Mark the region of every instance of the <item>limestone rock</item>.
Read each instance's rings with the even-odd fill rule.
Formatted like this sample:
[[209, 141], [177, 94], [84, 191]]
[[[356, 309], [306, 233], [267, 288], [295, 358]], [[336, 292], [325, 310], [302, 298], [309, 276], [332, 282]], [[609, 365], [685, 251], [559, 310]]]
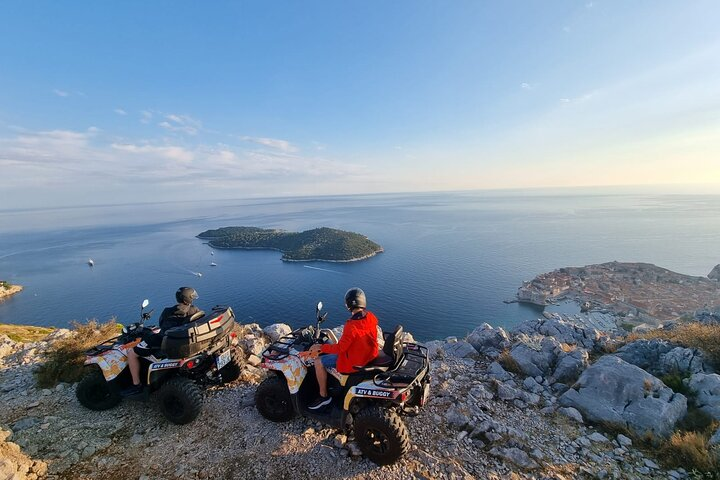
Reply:
[[582, 348], [576, 348], [569, 352], [561, 351], [558, 357], [557, 363], [553, 373], [551, 383], [559, 382], [564, 383], [570, 383], [574, 382], [589, 364], [589, 356], [588, 351]]
[[656, 368], [660, 363], [661, 357], [671, 351], [675, 347], [666, 340], [655, 339], [651, 340], [640, 339], [630, 343], [620, 348], [615, 355], [628, 363], [636, 366], [647, 371], [655, 371], [657, 374]]
[[662, 374], [674, 373], [689, 374], [701, 373], [706, 371], [704, 357], [703, 353], [699, 349], [690, 348], [676, 347], [665, 354], [661, 356], [659, 373]]
[[282, 323], [276, 323], [263, 328], [262, 330], [269, 338], [272, 343], [276, 341], [283, 336], [288, 335], [292, 330], [290, 326], [286, 324]]
[[519, 342], [515, 344], [510, 352], [510, 355], [524, 374], [530, 376], [548, 376], [556, 359], [556, 348], [559, 347], [559, 342], [555, 339], [551, 337], [544, 337], [536, 343], [524, 342]]
[[524, 322], [514, 329], [513, 333], [518, 334], [523, 333], [527, 335], [533, 335], [537, 334], [554, 338], [559, 342], [574, 345], [578, 345], [588, 349], [592, 349], [597, 341], [603, 336], [597, 329], [586, 327], [585, 328], [551, 314], [550, 318], [546, 318]]
[[717, 264], [711, 271], [707, 276], [709, 279], [713, 280], [720, 281], [720, 264]]
[[695, 402], [698, 408], [702, 410], [716, 420], [720, 420], [720, 375], [716, 374], [710, 374], [696, 373], [685, 381], [689, 389], [696, 393]]
[[515, 447], [510, 448], [494, 447], [489, 452], [490, 454], [507, 462], [509, 462], [526, 470], [530, 470], [539, 468], [539, 464], [529, 457], [529, 455], [522, 450]]
[[443, 348], [446, 355], [461, 358], [477, 358], [478, 354], [476, 349], [469, 343], [464, 341], [459, 341], [454, 343], [446, 344]]
[[708, 443], [711, 446], [720, 446], [720, 426], [710, 439]]
[[576, 385], [560, 397], [560, 404], [567, 407], [574, 407], [582, 413], [583, 417], [593, 422], [627, 428], [637, 435], [642, 436], [649, 432], [659, 437], [668, 437], [672, 432], [675, 425], [687, 412], [687, 400], [683, 395], [674, 393], [659, 380], [638, 367], [630, 364], [616, 356], [608, 355], [603, 357], [583, 372]]
[[502, 327], [494, 328], [488, 324], [484, 323], [471, 332], [467, 338], [467, 342], [471, 344], [478, 352], [495, 359], [502, 351], [510, 346], [510, 338]]

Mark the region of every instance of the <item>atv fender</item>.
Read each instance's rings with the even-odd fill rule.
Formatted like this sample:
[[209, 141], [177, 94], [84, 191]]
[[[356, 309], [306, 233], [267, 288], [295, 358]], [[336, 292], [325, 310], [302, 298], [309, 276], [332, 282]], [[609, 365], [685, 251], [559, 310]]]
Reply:
[[124, 352], [118, 349], [112, 349], [99, 355], [91, 356], [86, 359], [85, 365], [96, 364], [100, 369], [108, 382], [114, 379], [126, 368], [127, 362], [127, 357]]
[[307, 368], [301, 359], [294, 355], [289, 355], [286, 357], [277, 361], [266, 359], [264, 365], [263, 363], [264, 368], [280, 372], [285, 378], [287, 382], [289, 391], [291, 395], [298, 392], [307, 373]]

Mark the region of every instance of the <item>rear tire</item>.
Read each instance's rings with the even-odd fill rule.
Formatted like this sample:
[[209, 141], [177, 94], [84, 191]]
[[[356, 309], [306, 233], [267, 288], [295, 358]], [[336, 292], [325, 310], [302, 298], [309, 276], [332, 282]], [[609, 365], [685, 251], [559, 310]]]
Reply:
[[243, 366], [243, 362], [240, 356], [237, 351], [234, 347], [232, 350], [230, 362], [219, 370], [219, 374], [221, 375], [223, 384], [232, 382], [237, 380], [241, 375]]
[[183, 377], [175, 376], [162, 385], [157, 396], [159, 407], [162, 414], [171, 422], [175, 424], [186, 424], [192, 422], [200, 413], [202, 409], [203, 397], [201, 391], [195, 383], [188, 379]]
[[76, 396], [79, 402], [88, 409], [99, 411], [106, 410], [114, 407], [119, 404], [122, 398], [111, 389], [99, 368], [93, 367], [89, 371], [80, 381], [76, 388]]
[[361, 410], [354, 418], [354, 429], [355, 439], [362, 453], [370, 460], [379, 465], [388, 465], [395, 462], [409, 451], [410, 444], [408, 431], [403, 421], [394, 411], [381, 408], [377, 406], [372, 406]]
[[255, 395], [256, 408], [263, 417], [274, 422], [283, 422], [291, 420], [295, 414], [287, 384], [285, 378], [273, 375], [268, 377], [257, 387]]

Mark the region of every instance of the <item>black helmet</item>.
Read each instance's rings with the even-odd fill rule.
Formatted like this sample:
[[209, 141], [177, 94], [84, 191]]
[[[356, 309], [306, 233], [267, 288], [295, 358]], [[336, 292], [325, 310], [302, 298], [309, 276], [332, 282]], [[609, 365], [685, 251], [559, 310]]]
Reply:
[[359, 288], [355, 287], [347, 291], [345, 295], [345, 303], [347, 308], [351, 310], [357, 308], [367, 308], [367, 303], [366, 296], [363, 290]]
[[178, 303], [182, 303], [187, 305], [191, 305], [194, 300], [198, 298], [198, 294], [193, 288], [189, 287], [180, 287], [177, 291], [175, 295]]

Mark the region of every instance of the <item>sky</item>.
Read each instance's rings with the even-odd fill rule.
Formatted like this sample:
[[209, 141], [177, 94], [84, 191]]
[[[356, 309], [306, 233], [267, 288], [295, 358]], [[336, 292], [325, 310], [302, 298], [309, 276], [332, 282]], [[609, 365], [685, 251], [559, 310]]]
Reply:
[[681, 185], [720, 193], [720, 3], [716, 1], [421, 1], [174, 1], [1, 1], [0, 5], [0, 209], [184, 200], [415, 191], [631, 185], [671, 187]]

